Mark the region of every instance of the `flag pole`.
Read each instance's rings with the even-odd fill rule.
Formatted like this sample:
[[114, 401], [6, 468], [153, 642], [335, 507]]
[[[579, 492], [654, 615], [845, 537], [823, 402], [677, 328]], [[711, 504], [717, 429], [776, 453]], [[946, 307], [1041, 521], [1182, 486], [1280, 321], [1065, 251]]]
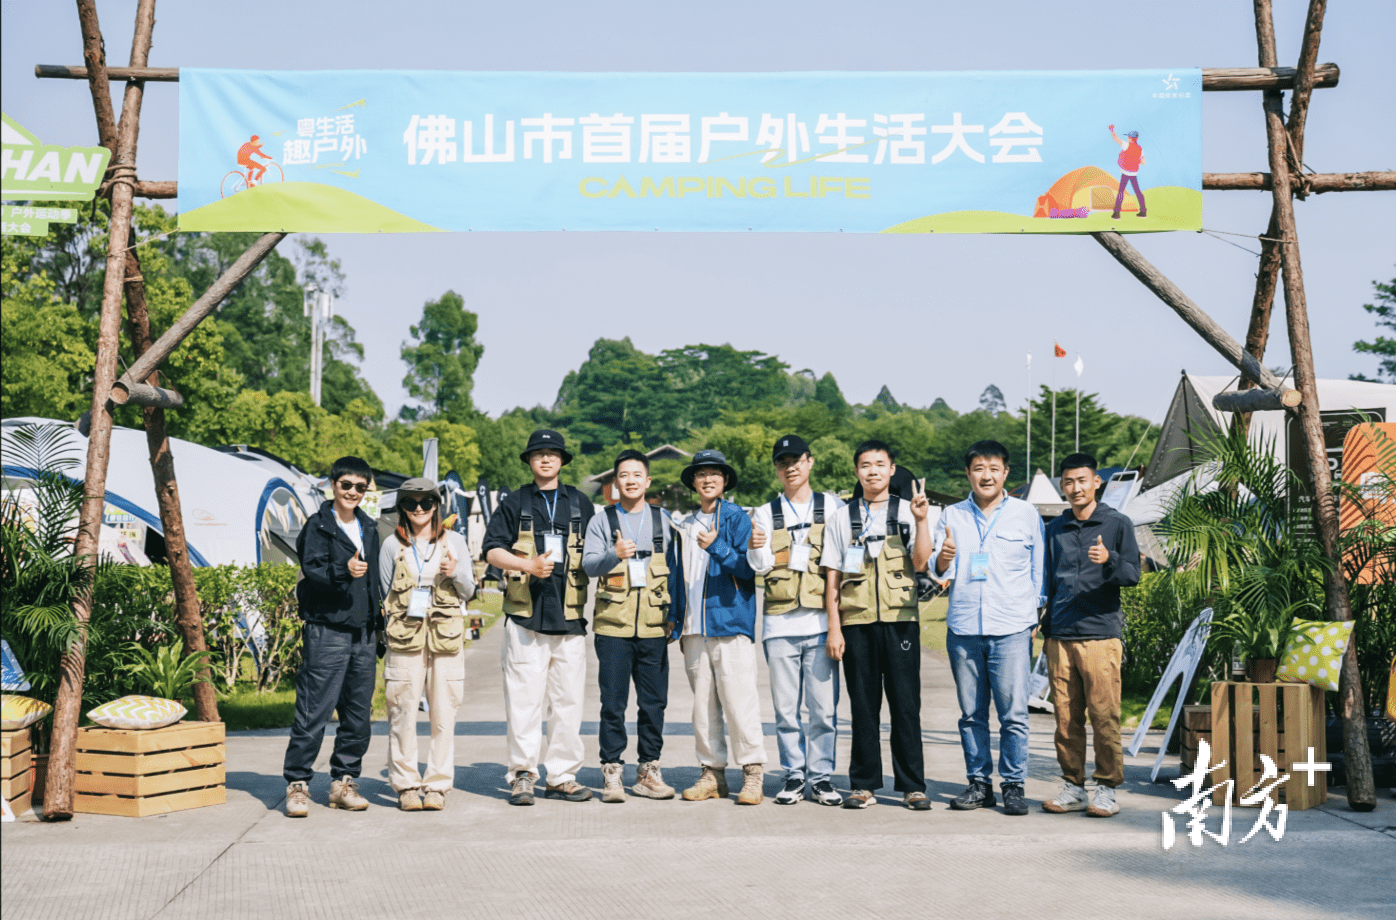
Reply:
[[1080, 408], [1080, 378], [1083, 372], [1084, 366], [1079, 351], [1074, 366], [1078, 380], [1076, 390], [1075, 447], [1076, 452], [1080, 453], [1080, 418], [1079, 414]]
[[1027, 390], [1028, 394], [1027, 417], [1026, 446], [1026, 466], [1029, 483], [1032, 477], [1031, 460], [1031, 431], [1032, 409], [1033, 404], [1031, 386], [1031, 364], [1032, 356], [1030, 351], [1027, 355]]
[[[1052, 362], [1051, 383], [1052, 408], [1051, 419], [1051, 441], [1049, 470], [1055, 471], [1056, 467], [1055, 458], [1055, 432], [1056, 410], [1055, 371], [1055, 361]], [[1057, 346], [1054, 345], [1054, 353]]]

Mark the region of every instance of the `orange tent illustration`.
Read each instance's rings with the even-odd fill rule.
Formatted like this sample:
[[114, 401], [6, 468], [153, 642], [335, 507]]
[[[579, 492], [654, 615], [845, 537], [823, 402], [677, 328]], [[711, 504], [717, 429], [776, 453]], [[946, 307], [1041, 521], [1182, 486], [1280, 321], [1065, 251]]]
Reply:
[[[1051, 210], [1064, 211], [1078, 209], [1101, 210], [1113, 210], [1115, 198], [1119, 189], [1119, 180], [1098, 167], [1087, 166], [1075, 169], [1058, 179], [1044, 195], [1038, 197], [1033, 217], [1049, 217]], [[1138, 211], [1138, 203], [1133, 195], [1126, 193], [1121, 211]]]

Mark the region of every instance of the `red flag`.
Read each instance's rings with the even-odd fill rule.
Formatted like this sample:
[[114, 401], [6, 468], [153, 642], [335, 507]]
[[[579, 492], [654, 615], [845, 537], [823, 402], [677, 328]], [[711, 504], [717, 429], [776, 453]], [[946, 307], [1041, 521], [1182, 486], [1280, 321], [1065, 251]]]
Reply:
[[1063, 358], [1067, 356], [1067, 351], [1054, 341], [1054, 356], [1058, 358]]

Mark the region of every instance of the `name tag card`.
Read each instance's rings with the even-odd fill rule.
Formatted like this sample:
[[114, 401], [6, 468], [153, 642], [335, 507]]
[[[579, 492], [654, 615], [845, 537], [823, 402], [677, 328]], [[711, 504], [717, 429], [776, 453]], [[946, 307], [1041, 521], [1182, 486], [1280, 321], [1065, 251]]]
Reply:
[[544, 534], [544, 553], [551, 553], [552, 560], [556, 563], [562, 563], [564, 552], [564, 544], [562, 535], [556, 534]]
[[808, 572], [810, 568], [811, 548], [808, 544], [791, 544], [787, 569], [797, 572]]
[[842, 571], [847, 574], [862, 574], [864, 559], [866, 548], [862, 545], [855, 545], [847, 548], [844, 555]]
[[969, 576], [971, 580], [978, 581], [983, 581], [987, 580], [990, 562], [990, 553], [972, 553], [969, 560]]
[[633, 558], [627, 559], [631, 588], [647, 587], [647, 573], [648, 567], [647, 560], [632, 557]]
[[431, 600], [431, 588], [419, 586], [413, 589], [410, 596], [407, 616], [413, 618], [424, 618], [427, 614]]

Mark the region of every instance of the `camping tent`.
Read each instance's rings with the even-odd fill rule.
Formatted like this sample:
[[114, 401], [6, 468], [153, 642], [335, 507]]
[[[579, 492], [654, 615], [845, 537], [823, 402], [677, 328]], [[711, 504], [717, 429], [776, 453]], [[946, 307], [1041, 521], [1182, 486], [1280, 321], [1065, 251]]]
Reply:
[[[170, 442], [178, 478], [185, 529], [191, 560], [197, 566], [295, 560], [295, 538], [309, 515], [296, 485], [285, 479], [287, 467], [275, 463], [249, 462], [232, 455], [171, 437]], [[118, 519], [118, 529], [140, 531], [155, 535], [155, 544], [162, 543], [162, 533], [145, 432], [116, 426], [112, 431], [104, 518]], [[56, 426], [62, 435], [63, 453], [77, 463], [68, 474], [80, 479], [86, 459], [87, 440], [68, 423], [42, 418], [5, 419], [2, 432], [6, 489], [18, 487], [31, 472], [22, 466], [9, 436], [22, 425]], [[147, 536], [143, 550], [152, 546], [152, 538]]]
[[[1094, 166], [1087, 166], [1072, 170], [1057, 180], [1044, 195], [1038, 197], [1033, 217], [1085, 217], [1092, 210], [1112, 210], [1119, 190], [1119, 179]], [[1138, 203], [1134, 196], [1127, 192], [1122, 203], [1121, 212], [1138, 212]]]

